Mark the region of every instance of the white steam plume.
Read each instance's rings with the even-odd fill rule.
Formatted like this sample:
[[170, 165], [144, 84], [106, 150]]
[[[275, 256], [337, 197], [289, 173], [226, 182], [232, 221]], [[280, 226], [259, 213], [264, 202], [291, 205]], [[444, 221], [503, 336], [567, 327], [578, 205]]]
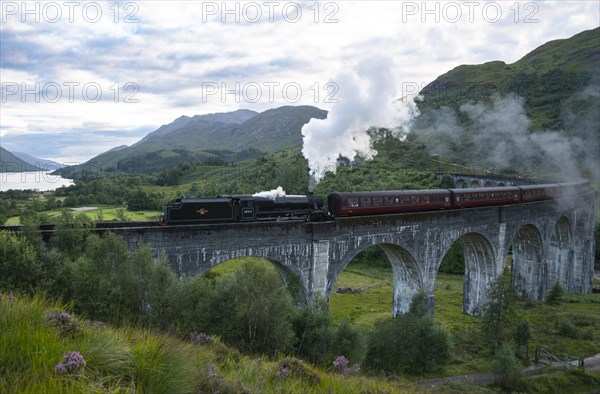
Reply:
[[[565, 130], [543, 130], [530, 131], [531, 120], [526, 115], [523, 98], [510, 93], [490, 106], [482, 103], [468, 103], [461, 106], [458, 111], [469, 118], [468, 126], [462, 126], [458, 120], [459, 114], [449, 107], [442, 107], [431, 114], [430, 128], [422, 131], [422, 139], [432, 154], [439, 154], [446, 159], [459, 161], [479, 167], [493, 166], [495, 170], [514, 169], [533, 177], [541, 175], [552, 176], [565, 180], [582, 178], [582, 171], [596, 180], [598, 176], [599, 125], [598, 118], [594, 111], [588, 111], [592, 117], [584, 115], [573, 116], [571, 121], [564, 115]], [[587, 90], [574, 96], [586, 96]]]
[[278, 197], [285, 197], [286, 193], [281, 186], [279, 186], [275, 189], [273, 189], [269, 191], [263, 191], [255, 193], [251, 196], [256, 197], [269, 198], [274, 200]]
[[404, 129], [419, 112], [414, 101], [402, 102], [395, 100], [396, 89], [393, 76], [394, 68], [391, 59], [385, 56], [373, 56], [358, 63], [354, 70], [344, 71], [333, 80], [340, 89], [335, 98], [339, 100], [332, 108], [324, 120], [313, 119], [303, 127], [303, 154], [307, 159], [313, 175], [317, 180], [323, 177], [326, 170], [335, 170], [335, 162], [340, 155], [352, 159], [357, 155], [370, 159], [378, 153], [372, 148], [370, 137], [367, 132], [370, 127], [385, 127], [391, 129]]

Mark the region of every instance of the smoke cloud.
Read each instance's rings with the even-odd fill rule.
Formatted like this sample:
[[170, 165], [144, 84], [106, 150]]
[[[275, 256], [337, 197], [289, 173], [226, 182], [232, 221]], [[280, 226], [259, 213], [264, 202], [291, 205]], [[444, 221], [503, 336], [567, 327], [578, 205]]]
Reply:
[[381, 127], [400, 130], [407, 129], [410, 122], [419, 111], [412, 100], [407, 103], [395, 100], [396, 89], [393, 74], [394, 67], [391, 60], [384, 56], [373, 56], [358, 63], [354, 69], [342, 72], [333, 80], [339, 87], [339, 91], [335, 98], [339, 100], [332, 108], [324, 120], [313, 119], [303, 127], [303, 154], [308, 159], [312, 174], [318, 181], [328, 169], [335, 171], [335, 162], [340, 155], [351, 159], [358, 155], [370, 160], [377, 152], [372, 148], [370, 137], [367, 132], [370, 127]]
[[[599, 136], [600, 126], [598, 111], [593, 110], [594, 104], [589, 102], [597, 99], [599, 86], [595, 86], [578, 93], [568, 100], [561, 115], [564, 130], [544, 130], [530, 131], [531, 122], [525, 112], [525, 99], [514, 94], [510, 94], [496, 101], [492, 105], [481, 103], [469, 103], [461, 105], [458, 111], [445, 107], [435, 110], [429, 115], [428, 128], [417, 131], [430, 153], [440, 155], [443, 159], [492, 170], [513, 170], [531, 177], [544, 176], [564, 180], [578, 179], [584, 176], [598, 179], [600, 165], [598, 161], [600, 146]], [[586, 111], [582, 110], [582, 102], [591, 107]], [[460, 123], [459, 119], [467, 117], [469, 121]]]

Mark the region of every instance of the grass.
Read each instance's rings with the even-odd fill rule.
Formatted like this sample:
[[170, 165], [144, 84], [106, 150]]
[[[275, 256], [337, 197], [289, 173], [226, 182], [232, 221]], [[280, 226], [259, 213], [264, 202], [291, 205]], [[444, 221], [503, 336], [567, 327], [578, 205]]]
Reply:
[[[52, 303], [39, 296], [32, 298], [4, 294], [0, 296], [0, 392], [39, 393], [44, 392], [113, 393], [185, 393], [208, 392], [235, 393], [254, 392], [277, 393], [353, 393], [376, 392], [385, 393], [418, 392], [406, 379], [391, 382], [384, 378], [342, 375], [318, 369], [306, 363], [291, 360], [296, 366], [288, 377], [278, 376], [278, 367], [283, 358], [248, 357], [224, 345], [216, 338], [210, 344], [195, 346], [190, 342], [142, 329], [130, 328], [116, 329], [83, 322], [72, 316], [71, 322], [77, 322], [74, 329], [66, 330], [52, 321], [51, 314], [66, 309], [59, 303]], [[82, 370], [68, 374], [57, 374], [55, 367], [65, 352], [78, 351], [87, 363]]]
[[[350, 265], [339, 275], [330, 298], [330, 309], [334, 324], [340, 323], [344, 316], [348, 316], [351, 322], [366, 329], [371, 328], [376, 320], [391, 318], [392, 308], [393, 280], [391, 268], [371, 268], [359, 265]], [[339, 288], [365, 289], [370, 286], [374, 286], [367, 291], [358, 294], [346, 293], [337, 293], [334, 289]]]
[[[102, 221], [112, 221], [117, 219], [117, 215], [116, 211], [119, 209], [124, 209], [123, 207], [113, 206], [106, 206], [94, 205], [95, 209], [83, 211], [71, 211], [75, 214], [83, 213], [91, 219], [97, 222], [100, 212], [103, 218]], [[158, 211], [126, 211], [127, 219], [133, 221], [148, 221], [159, 220], [161, 213]], [[44, 212], [51, 218], [54, 218], [59, 216], [62, 210], [70, 208], [63, 208], [59, 209]], [[5, 223], [5, 225], [16, 225], [20, 224], [20, 218], [16, 216], [8, 219]]]

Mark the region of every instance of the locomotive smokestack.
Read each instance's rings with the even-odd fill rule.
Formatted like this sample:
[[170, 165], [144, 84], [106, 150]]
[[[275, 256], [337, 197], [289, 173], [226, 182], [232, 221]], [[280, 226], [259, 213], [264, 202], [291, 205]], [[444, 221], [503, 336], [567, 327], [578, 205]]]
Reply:
[[314, 194], [314, 190], [316, 185], [316, 181], [313, 174], [309, 174], [308, 189], [308, 193], [309, 195], [313, 195]]

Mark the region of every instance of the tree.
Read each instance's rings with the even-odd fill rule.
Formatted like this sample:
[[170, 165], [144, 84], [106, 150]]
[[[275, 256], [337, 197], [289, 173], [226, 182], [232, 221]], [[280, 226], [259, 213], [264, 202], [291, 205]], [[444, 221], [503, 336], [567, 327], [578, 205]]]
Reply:
[[[278, 273], [274, 270], [269, 270], [260, 263], [252, 261], [243, 264], [240, 270], [231, 275], [226, 275], [216, 278], [216, 284], [208, 296], [201, 302], [187, 306], [206, 312], [205, 317], [196, 319], [199, 331], [205, 331], [211, 334], [220, 335], [224, 342], [235, 346], [249, 353], [260, 353], [272, 355], [290, 350], [294, 339], [291, 321], [293, 307], [292, 300], [285, 286]], [[211, 279], [204, 279], [207, 284], [195, 284], [198, 288], [185, 290], [189, 293], [201, 294], [205, 291], [210, 292], [202, 286], [212, 286]], [[179, 316], [190, 313], [180, 309]], [[180, 321], [176, 325], [181, 326]]]
[[446, 332], [436, 327], [432, 315], [424, 311], [424, 297], [422, 295], [414, 297], [409, 313], [399, 315], [390, 320], [381, 320], [376, 323], [374, 328], [369, 335], [368, 348], [364, 363], [367, 369], [374, 371], [384, 371], [390, 373], [407, 372], [420, 373], [434, 370], [448, 362], [451, 356], [449, 339]]
[[178, 281], [177, 277], [174, 272], [170, 269], [166, 255], [163, 252], [153, 264], [147, 290], [147, 297], [148, 311], [146, 317], [152, 326], [165, 330], [169, 329], [173, 322], [176, 309], [174, 307], [179, 301], [176, 296]]
[[274, 270], [267, 270], [264, 266], [254, 262], [248, 262], [242, 266], [242, 269], [234, 274], [236, 292], [234, 300], [237, 306], [235, 315], [239, 336], [239, 344], [241, 348], [248, 351], [273, 355], [290, 349], [293, 341], [293, 333], [291, 323], [291, 319], [293, 308], [292, 300], [285, 286], [278, 273]]
[[53, 244], [57, 246], [59, 250], [71, 259], [75, 259], [82, 253], [83, 249], [84, 241], [88, 234], [86, 230], [91, 228], [93, 224], [91, 220], [84, 214], [73, 215], [72, 213], [66, 210], [63, 210], [58, 218], [57, 217], [55, 230], [53, 234]]
[[454, 242], [456, 243], [452, 244], [442, 261], [439, 268], [439, 272], [443, 273], [464, 275], [465, 271], [465, 267], [464, 254], [463, 248], [459, 242]]
[[297, 355], [302, 357], [313, 363], [324, 365], [330, 362], [331, 355], [330, 351], [333, 334], [333, 330], [331, 324], [331, 319], [326, 298], [320, 293], [316, 293], [307, 307], [297, 311], [295, 315], [293, 324], [296, 335], [298, 341], [296, 350]]
[[521, 320], [517, 325], [515, 331], [515, 342], [518, 348], [518, 354], [519, 358], [523, 359], [527, 359], [528, 349], [528, 345], [530, 340], [532, 336], [531, 329], [529, 322], [525, 320]]
[[516, 322], [516, 310], [517, 294], [515, 288], [509, 282], [509, 276], [507, 272], [499, 276], [491, 285], [488, 291], [487, 296], [488, 301], [483, 307], [482, 335], [484, 339], [490, 346], [491, 350], [495, 350], [499, 348], [502, 343], [512, 340], [514, 337]]
[[0, 288], [7, 290], [21, 290], [27, 293], [32, 294], [36, 289], [39, 281], [43, 276], [42, 266], [39, 262], [35, 247], [31, 245], [27, 238], [21, 237], [8, 231], [0, 231]]
[[211, 326], [211, 316], [215, 313], [221, 313], [221, 310], [217, 311], [211, 309], [211, 298], [215, 290], [216, 280], [211, 276], [207, 277], [203, 276], [184, 276], [179, 280], [179, 285], [174, 287], [174, 293], [173, 302], [170, 308], [170, 312], [173, 316], [173, 322], [175, 331], [181, 335], [186, 336], [193, 332], [216, 332]]
[[[129, 251], [124, 239], [112, 233], [108, 233], [101, 237], [92, 233], [86, 240], [83, 253], [75, 260], [67, 264], [65, 274], [69, 276], [70, 293], [74, 299], [76, 309], [92, 318], [111, 322], [115, 324], [136, 323], [143, 321], [145, 317], [160, 309], [153, 302], [154, 289], [168, 295], [170, 290], [166, 283], [160, 283], [152, 288], [156, 275], [152, 261], [151, 250], [147, 245], [143, 244], [134, 252]], [[174, 275], [167, 267], [168, 275]]]
[[360, 364], [364, 359], [366, 352], [366, 342], [364, 334], [359, 327], [352, 325], [347, 315], [345, 316], [340, 325], [336, 328], [332, 338], [331, 351], [332, 355], [345, 355], [351, 364]]
[[546, 302], [548, 305], [558, 305], [562, 302], [564, 295], [564, 291], [559, 282], [556, 282], [550, 291], [547, 297]]

